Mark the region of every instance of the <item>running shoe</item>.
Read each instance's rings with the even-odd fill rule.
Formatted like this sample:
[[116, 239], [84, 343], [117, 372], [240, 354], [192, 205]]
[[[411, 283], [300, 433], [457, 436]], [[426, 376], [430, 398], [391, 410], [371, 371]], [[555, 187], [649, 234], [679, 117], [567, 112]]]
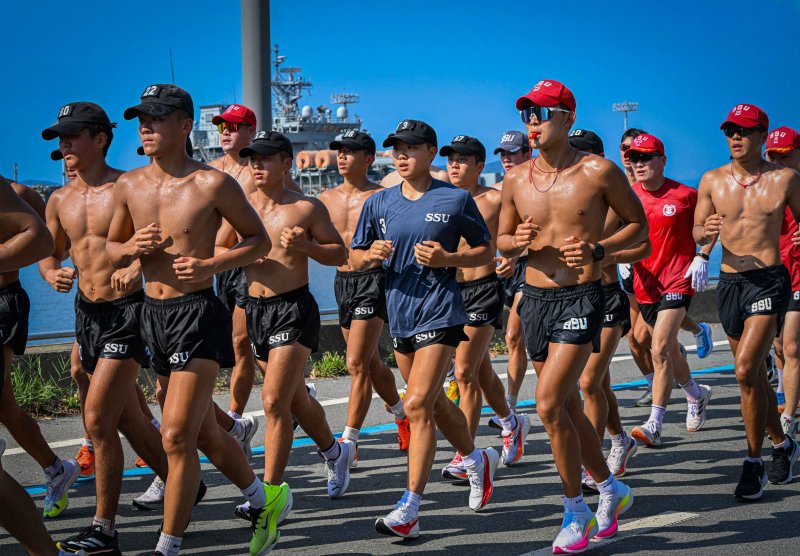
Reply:
[[264, 484], [266, 503], [263, 508], [256, 509], [250, 508], [251, 527], [253, 532], [249, 552], [251, 556], [260, 556], [270, 552], [281, 536], [277, 528], [277, 518], [282, 512], [287, 503], [288, 491], [284, 487]]
[[133, 500], [132, 505], [141, 511], [147, 511], [159, 509], [163, 506], [164, 500], [165, 484], [160, 477], [156, 476], [145, 492], [141, 495]]
[[85, 554], [92, 555], [100, 555], [121, 556], [122, 554], [118, 546], [118, 533], [115, 531], [113, 536], [103, 533], [101, 525], [91, 525], [76, 535], [64, 541], [57, 543], [57, 548], [67, 553], [76, 553], [83, 550]]
[[46, 482], [46, 493], [44, 504], [43, 516], [47, 518], [54, 518], [61, 514], [68, 506], [68, 490], [80, 475], [80, 466], [76, 460], [62, 460], [63, 469], [61, 473]]
[[[305, 385], [308, 393], [311, 398], [316, 398], [317, 392], [316, 387], [314, 383], [310, 383]], [[292, 416], [292, 427], [295, 432], [300, 428], [299, 424], [293, 414]]]
[[800, 443], [789, 437], [789, 448], [783, 447], [773, 448], [771, 465], [769, 473], [769, 481], [774, 484], [786, 484], [792, 481], [793, 477], [793, 468], [800, 456]]
[[599, 490], [595, 481], [587, 471], [583, 468], [582, 473], [581, 485], [583, 493], [592, 494], [598, 494]]
[[[358, 467], [358, 447], [357, 443], [353, 443], [351, 442], [355, 448], [355, 454], [351, 463], [350, 468], [353, 469]], [[340, 443], [346, 441], [346, 439], [342, 438], [337, 439]]]
[[486, 449], [480, 450], [483, 464], [474, 471], [467, 470], [470, 485], [469, 506], [473, 511], [479, 511], [484, 508], [491, 498], [493, 491], [493, 479], [500, 460], [500, 455], [491, 447]]
[[531, 427], [530, 418], [527, 414], [516, 415], [517, 422], [517, 426], [514, 430], [502, 433], [503, 441], [502, 458], [504, 465], [510, 466], [518, 462], [525, 453], [525, 442]]
[[784, 392], [776, 392], [776, 398], [777, 408], [778, 412], [782, 414], [785, 410], [785, 396]]
[[398, 438], [398, 444], [399, 450], [404, 452], [408, 451], [410, 442], [410, 421], [407, 416], [400, 420], [394, 419], [397, 426]]
[[687, 406], [686, 427], [688, 432], [695, 432], [700, 430], [705, 424], [707, 417], [707, 407], [713, 393], [708, 385], [698, 385], [701, 392], [701, 397], [697, 400], [687, 400]]
[[756, 500], [761, 498], [763, 494], [763, 490], [768, 481], [763, 462], [752, 462], [745, 460], [743, 464], [742, 474], [736, 487], [734, 497], [747, 500]]
[[451, 480], [467, 480], [467, 473], [460, 454], [456, 452], [451, 462], [442, 469], [442, 477]]
[[617, 446], [613, 444], [607, 458], [607, 466], [616, 479], [625, 475], [628, 461], [638, 451], [638, 443], [632, 436], [626, 436], [627, 441], [625, 445]]
[[397, 503], [393, 510], [386, 517], [377, 519], [375, 523], [376, 531], [381, 534], [398, 537], [415, 539], [419, 537], [420, 532], [418, 512], [413, 509], [410, 505], [401, 501]]
[[598, 509], [595, 515], [597, 520], [598, 530], [596, 538], [603, 539], [607, 539], [613, 537], [618, 531], [618, 517], [623, 514], [632, 506], [634, 499], [633, 493], [629, 487], [621, 482], [617, 481], [615, 492], [606, 494], [601, 493], [598, 504]]
[[637, 407], [650, 407], [652, 404], [652, 390], [648, 388], [642, 395], [642, 396], [635, 401], [634, 404]]
[[148, 465], [143, 459], [141, 456], [138, 456], [134, 463], [134, 466], [138, 468], [144, 468], [148, 467]]
[[767, 370], [767, 376], [770, 383], [777, 386], [778, 380], [778, 375], [774, 357], [773, 357], [771, 352], [769, 352], [766, 357], [765, 361]]
[[453, 365], [448, 372], [446, 377], [444, 386], [447, 398], [451, 400], [454, 404], [459, 405], [460, 401], [460, 395], [457, 381], [455, 375], [455, 368]]
[[798, 428], [798, 424], [797, 420], [787, 416], [781, 414], [781, 425], [785, 435], [793, 439], [795, 438]]
[[499, 417], [497, 415], [493, 415], [489, 420], [487, 425], [491, 428], [496, 429], [502, 431], [502, 424]]
[[[64, 551], [59, 549], [58, 554], [57, 556], [72, 556], [73, 554], [77, 556], [88, 556], [86, 552], [82, 550], [80, 550], [77, 552], [73, 553]], [[159, 553], [153, 553], [156, 554], [161, 554]]]
[[241, 444], [247, 458], [248, 462], [252, 461], [252, 450], [251, 443], [254, 436], [259, 427], [259, 422], [254, 416], [249, 415], [242, 418], [241, 421], [244, 427], [244, 437], [240, 441]]
[[596, 517], [589, 511], [582, 512], [565, 512], [561, 528], [552, 545], [552, 550], [554, 554], [572, 554], [584, 552], [588, 548], [590, 539], [596, 535], [598, 529]]
[[90, 478], [94, 476], [95, 468], [95, 456], [93, 451], [86, 445], [81, 445], [75, 457], [75, 459], [78, 463], [80, 467], [80, 477], [85, 478]]
[[340, 452], [339, 457], [333, 460], [325, 460], [327, 475], [327, 487], [329, 498], [338, 498], [344, 495], [348, 488], [350, 480], [350, 469], [356, 453], [356, 448], [354, 444], [347, 440], [340, 442]]
[[[280, 514], [276, 517], [276, 522], [278, 526], [287, 518], [293, 507], [293, 494], [288, 484], [285, 482], [280, 485], [280, 488], [287, 490], [287, 500]], [[249, 522], [251, 521], [250, 512], [250, 505], [249, 501], [245, 501], [243, 504], [237, 505], [234, 512], [236, 516], [245, 521]]]
[[706, 323], [702, 322], [697, 324], [702, 330], [694, 336], [697, 348], [697, 356], [701, 359], [706, 358], [713, 350], [712, 328]]
[[631, 432], [631, 437], [647, 446], [654, 447], [661, 445], [661, 427], [654, 421], [648, 421], [641, 426], [635, 427]]

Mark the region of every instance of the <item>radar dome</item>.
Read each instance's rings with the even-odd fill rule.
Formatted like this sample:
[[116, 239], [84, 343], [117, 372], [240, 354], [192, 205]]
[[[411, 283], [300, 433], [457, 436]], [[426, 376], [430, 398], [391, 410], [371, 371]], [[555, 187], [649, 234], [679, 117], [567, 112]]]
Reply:
[[339, 119], [346, 119], [348, 116], [348, 111], [346, 107], [345, 106], [341, 106], [337, 108], [336, 113], [336, 117]]
[[302, 107], [301, 112], [301, 117], [306, 118], [311, 118], [313, 113], [313, 110], [311, 106], [307, 105], [306, 105]]

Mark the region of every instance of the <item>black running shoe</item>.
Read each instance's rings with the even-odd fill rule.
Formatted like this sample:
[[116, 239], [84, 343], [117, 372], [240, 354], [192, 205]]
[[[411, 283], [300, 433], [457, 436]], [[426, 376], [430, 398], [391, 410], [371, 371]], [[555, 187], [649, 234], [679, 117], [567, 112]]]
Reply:
[[793, 478], [792, 468], [800, 456], [800, 446], [797, 441], [789, 438], [790, 446], [787, 448], [782, 447], [778, 448], [773, 448], [771, 466], [769, 473], [769, 482], [776, 484], [788, 484]]
[[734, 493], [736, 498], [748, 500], [758, 500], [763, 494], [763, 488], [767, 483], [767, 476], [765, 471], [763, 462], [752, 462], [744, 460], [742, 474]]
[[98, 525], [91, 525], [73, 537], [57, 544], [58, 548], [64, 552], [73, 553], [77, 553], [81, 551], [88, 555], [96, 555], [121, 556], [122, 554], [118, 547], [118, 535], [116, 531], [113, 536], [103, 533], [102, 528]]
[[207, 486], [202, 479], [199, 484], [198, 491], [194, 502], [194, 506], [198, 505], [202, 501], [205, 496], [207, 491]]

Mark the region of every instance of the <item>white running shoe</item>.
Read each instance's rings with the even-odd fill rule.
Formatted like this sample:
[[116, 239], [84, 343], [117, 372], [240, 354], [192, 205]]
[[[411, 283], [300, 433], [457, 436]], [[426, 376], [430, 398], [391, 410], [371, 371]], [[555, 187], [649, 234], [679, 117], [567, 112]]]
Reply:
[[517, 427], [511, 431], [502, 433], [503, 441], [502, 458], [504, 465], [510, 466], [518, 462], [525, 453], [525, 442], [531, 427], [530, 417], [526, 414], [521, 414], [516, 416], [517, 422]]
[[326, 460], [325, 463], [327, 474], [327, 487], [329, 498], [338, 498], [344, 495], [348, 488], [350, 480], [350, 470], [356, 452], [354, 444], [350, 440], [339, 441], [340, 453], [339, 457], [333, 460]]
[[648, 388], [633, 404], [637, 407], [650, 407], [652, 404], [652, 390]]
[[500, 460], [500, 456], [492, 447], [480, 451], [482, 459], [482, 464], [474, 471], [467, 469], [467, 473], [470, 485], [469, 506], [473, 511], [480, 511], [489, 501], [493, 492], [493, 479]]
[[552, 545], [552, 550], [554, 554], [571, 554], [583, 552], [588, 548], [590, 539], [596, 535], [598, 529], [596, 517], [589, 511], [582, 512], [565, 512], [561, 528]]
[[784, 434], [793, 440], [794, 440], [798, 430], [798, 424], [797, 420], [792, 418], [785, 415], [781, 415], [781, 424]]
[[252, 450], [251, 443], [254, 436], [259, 427], [259, 422], [253, 415], [243, 417], [241, 420], [244, 428], [244, 438], [240, 440], [240, 442], [247, 458], [248, 462], [252, 461]]
[[638, 445], [635, 439], [630, 436], [626, 436], [627, 440], [627, 444], [620, 446], [613, 445], [607, 457], [607, 465], [612, 474], [616, 477], [621, 477], [625, 475], [628, 460], [637, 452]]
[[[279, 525], [287, 518], [291, 511], [293, 506], [293, 497], [291, 489], [288, 484], [285, 482], [279, 485], [287, 490], [287, 500], [281, 512], [276, 519], [276, 525]], [[234, 512], [237, 517], [249, 523], [251, 522], [250, 507], [249, 501], [245, 501], [243, 504], [237, 505]]]
[[164, 500], [165, 484], [160, 477], [156, 476], [146, 491], [141, 495], [133, 500], [133, 506], [138, 509], [146, 511], [158, 509], [163, 506]]
[[394, 509], [384, 518], [377, 519], [375, 525], [377, 532], [386, 535], [396, 536], [404, 538], [418, 538], [420, 533], [418, 512], [411, 508], [409, 504], [398, 502]]
[[707, 416], [707, 407], [713, 393], [708, 385], [698, 385], [701, 392], [701, 397], [696, 401], [687, 400], [687, 408], [686, 427], [688, 432], [695, 432], [701, 429], [705, 424]]
[[582, 491], [588, 493], [592, 494], [596, 494], [599, 490], [595, 481], [587, 471], [584, 468], [582, 471], [582, 482], [581, 480]]
[[651, 447], [661, 446], [661, 427], [654, 421], [648, 421], [640, 426], [635, 427], [631, 432], [631, 436], [639, 442]]
[[623, 514], [632, 506], [634, 499], [632, 491], [629, 487], [621, 482], [617, 481], [614, 494], [605, 494], [601, 493], [596, 514], [598, 530], [596, 538], [605, 539], [613, 537], [618, 532], [618, 517]]
[[68, 506], [68, 490], [78, 478], [80, 474], [80, 466], [76, 460], [72, 459], [62, 460], [63, 469], [61, 473], [51, 479], [49, 477], [46, 483], [46, 495], [44, 501], [44, 505], [43, 516], [47, 518], [54, 518], [61, 514]]

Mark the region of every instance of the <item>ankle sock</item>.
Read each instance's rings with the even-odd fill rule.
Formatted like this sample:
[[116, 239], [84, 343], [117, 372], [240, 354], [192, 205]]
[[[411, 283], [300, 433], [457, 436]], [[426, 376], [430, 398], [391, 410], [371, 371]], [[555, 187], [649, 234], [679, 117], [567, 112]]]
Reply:
[[242, 416], [236, 412], [231, 410], [230, 410], [226, 412], [231, 418], [235, 420], [242, 419]]
[[243, 496], [247, 499], [250, 504], [251, 508], [262, 508], [266, 503], [266, 497], [264, 485], [258, 478], [255, 478], [252, 484], [246, 488], [241, 490]]
[[518, 398], [519, 397], [508, 394], [506, 394], [505, 398], [508, 405], [511, 411], [515, 413], [516, 411], [516, 407], [518, 402]]
[[408, 504], [414, 511], [418, 513], [420, 505], [421, 499], [421, 495], [410, 491], [409, 490], [405, 490], [400, 502]]
[[647, 382], [650, 390], [652, 390], [653, 383], [654, 377], [654, 373], [650, 373], [645, 375], [644, 374], [644, 378]]
[[169, 535], [162, 532], [160, 535], [156, 550], [167, 556], [178, 556], [180, 548], [182, 542], [182, 538]]
[[690, 401], [696, 401], [702, 397], [702, 393], [699, 387], [694, 379], [690, 378], [686, 384], [679, 385], [686, 395]]
[[342, 439], [345, 439], [357, 444], [360, 431], [360, 429], [353, 428], [348, 426], [346, 426], [342, 434]]
[[518, 421], [514, 411], [511, 411], [509, 415], [505, 418], [499, 418], [504, 432], [511, 432], [517, 427]]
[[666, 409], [666, 408], [652, 404], [651, 409], [651, 413], [648, 421], [653, 421], [657, 423], [660, 428], [663, 424], [663, 421]]
[[92, 526], [100, 526], [102, 532], [107, 535], [114, 536], [114, 525], [113, 520], [104, 519], [99, 517], [95, 516], [92, 521]]
[[619, 447], [624, 446], [627, 442], [627, 435], [623, 429], [620, 434], [616, 435], [611, 435], [612, 446], [616, 446]]
[[160, 423], [157, 418], [153, 417], [155, 418], [151, 419], [150, 423], [160, 432]]
[[324, 450], [321, 450], [323, 457], [327, 460], [335, 460], [340, 456], [341, 452], [341, 448], [339, 443], [334, 439], [333, 444], [328, 448]]
[[62, 461], [57, 457], [56, 457], [55, 461], [48, 467], [43, 470], [48, 479], [51, 480], [55, 477], [62, 473], [64, 469]]
[[777, 374], [778, 378], [778, 383], [776, 392], [779, 393], [784, 393], [782, 377], [783, 371], [780, 369], [776, 369]]
[[577, 497], [571, 498], [564, 496], [564, 504], [566, 512], [581, 512], [588, 511], [588, 508], [582, 494], [579, 494]]
[[616, 481], [612, 473], [604, 482], [597, 483], [598, 489], [601, 494], [614, 494], [616, 491]]
[[400, 421], [406, 418], [406, 414], [404, 408], [403, 401], [401, 398], [397, 403], [389, 407], [396, 420]]
[[483, 463], [482, 456], [479, 449], [474, 448], [472, 452], [468, 455], [462, 455], [462, 461], [466, 469], [470, 470], [474, 470], [478, 468]]

